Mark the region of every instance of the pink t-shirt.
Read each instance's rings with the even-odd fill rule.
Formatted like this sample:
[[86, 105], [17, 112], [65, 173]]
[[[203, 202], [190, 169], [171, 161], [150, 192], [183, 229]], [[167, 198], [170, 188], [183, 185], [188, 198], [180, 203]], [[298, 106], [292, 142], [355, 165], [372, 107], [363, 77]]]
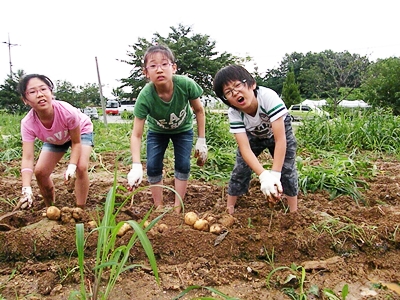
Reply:
[[66, 102], [57, 100], [53, 100], [52, 103], [54, 110], [54, 120], [50, 129], [43, 126], [36, 113], [32, 108], [25, 117], [21, 121], [21, 134], [23, 142], [33, 142], [37, 138], [42, 141], [57, 145], [61, 145], [71, 140], [69, 133], [69, 130], [75, 129], [79, 124], [81, 129], [81, 134], [93, 132], [93, 125], [89, 117], [83, 113], [77, 108]]

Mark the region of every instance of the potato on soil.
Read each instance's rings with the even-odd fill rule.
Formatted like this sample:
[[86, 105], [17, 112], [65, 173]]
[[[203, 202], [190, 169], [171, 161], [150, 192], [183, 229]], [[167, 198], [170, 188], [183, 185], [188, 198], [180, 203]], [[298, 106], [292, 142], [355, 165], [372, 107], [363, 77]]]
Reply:
[[59, 220], [61, 215], [61, 211], [55, 206], [51, 206], [47, 208], [46, 215], [48, 219], [53, 220]]
[[185, 222], [186, 224], [191, 226], [194, 225], [197, 220], [199, 220], [199, 219], [198, 215], [194, 212], [189, 212], [185, 214]]
[[201, 231], [208, 231], [209, 229], [209, 224], [207, 220], [203, 219], [198, 219], [193, 225], [194, 228]]
[[220, 224], [219, 223], [215, 223], [211, 225], [209, 230], [210, 232], [211, 233], [219, 235], [219, 234], [225, 230], [226, 230], [226, 228]]
[[217, 222], [217, 218], [212, 214], [208, 212], [207, 212], [200, 218], [207, 220], [209, 224], [209, 225], [213, 224]]
[[235, 222], [235, 218], [231, 215], [229, 214], [225, 214], [218, 220], [218, 224], [219, 223], [224, 226], [228, 228], [232, 226]]
[[72, 210], [72, 217], [77, 221], [79, 221], [83, 219], [84, 215], [84, 210], [82, 208], [78, 207], [74, 207]]
[[97, 228], [97, 222], [93, 220], [88, 222], [87, 221], [88, 228], [92, 230], [93, 229]]
[[63, 207], [61, 210], [61, 220], [64, 224], [73, 222], [76, 220], [72, 217], [72, 213], [73, 209], [69, 207]]
[[127, 223], [124, 223], [120, 229], [118, 230], [117, 235], [117, 236], [121, 237], [126, 234], [126, 232], [130, 230], [131, 229], [133, 228]]
[[162, 223], [163, 224], [159, 224], [157, 227], [158, 232], [161, 233], [162, 233], [168, 230], [168, 226], [167, 225]]

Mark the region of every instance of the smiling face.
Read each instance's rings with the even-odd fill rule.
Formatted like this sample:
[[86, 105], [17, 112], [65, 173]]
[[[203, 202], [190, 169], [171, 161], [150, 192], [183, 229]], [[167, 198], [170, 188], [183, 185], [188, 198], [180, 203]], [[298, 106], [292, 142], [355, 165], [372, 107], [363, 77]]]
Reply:
[[166, 83], [172, 81], [172, 77], [176, 70], [176, 64], [170, 61], [163, 53], [159, 52], [154, 52], [156, 53], [151, 54], [146, 62], [144, 72], [147, 78], [151, 81], [156, 85]]
[[52, 91], [46, 83], [40, 79], [36, 77], [29, 79], [27, 84], [25, 92], [23, 98], [24, 103], [28, 105], [37, 111], [43, 111], [47, 109], [52, 106], [52, 102], [53, 96]]

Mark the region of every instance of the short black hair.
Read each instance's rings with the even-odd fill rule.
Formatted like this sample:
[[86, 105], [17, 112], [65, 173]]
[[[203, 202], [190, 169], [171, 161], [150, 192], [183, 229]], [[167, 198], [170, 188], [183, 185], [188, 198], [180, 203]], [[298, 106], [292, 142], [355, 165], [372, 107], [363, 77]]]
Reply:
[[[219, 98], [228, 106], [232, 107], [227, 100], [224, 95], [223, 90], [224, 86], [231, 82], [241, 81], [248, 87], [254, 85], [256, 82], [252, 75], [243, 67], [239, 65], [229, 65], [219, 70], [215, 75], [213, 85], [213, 89], [218, 98]], [[257, 97], [257, 87], [254, 92]]]
[[39, 74], [28, 74], [30, 75], [26, 75], [20, 79], [18, 86], [18, 91], [24, 99], [25, 97], [26, 89], [29, 81], [33, 78], [37, 78], [44, 82], [49, 88], [52, 92], [54, 88], [54, 84], [53, 83], [47, 76]]

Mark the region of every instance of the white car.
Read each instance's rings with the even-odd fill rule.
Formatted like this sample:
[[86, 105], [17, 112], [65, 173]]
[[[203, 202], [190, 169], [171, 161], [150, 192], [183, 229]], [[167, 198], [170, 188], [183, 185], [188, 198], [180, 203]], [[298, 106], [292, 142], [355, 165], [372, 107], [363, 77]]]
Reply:
[[97, 109], [94, 107], [87, 107], [83, 109], [82, 112], [87, 115], [92, 119], [99, 119], [99, 117]]

